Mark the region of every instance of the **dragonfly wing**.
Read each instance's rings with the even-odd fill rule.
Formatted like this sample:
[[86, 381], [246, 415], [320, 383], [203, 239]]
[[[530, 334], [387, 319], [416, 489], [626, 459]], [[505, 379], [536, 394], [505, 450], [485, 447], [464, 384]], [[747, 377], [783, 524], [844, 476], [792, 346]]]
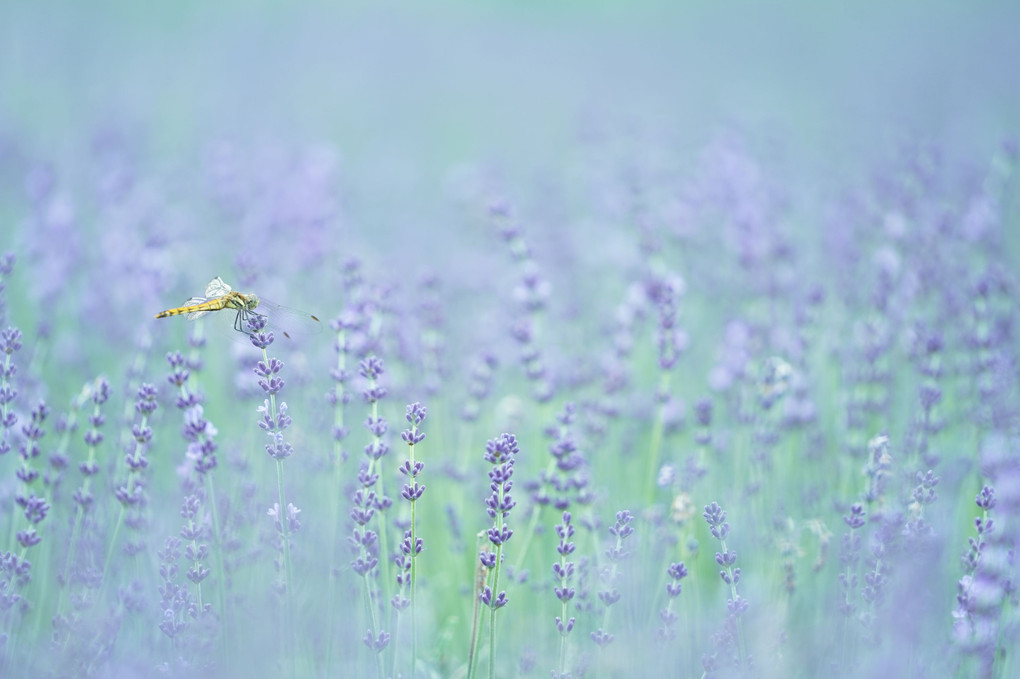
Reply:
[[324, 331], [324, 326], [316, 316], [305, 312], [282, 306], [261, 298], [259, 310], [267, 317], [267, 327], [273, 331], [281, 340], [301, 343]]
[[[189, 299], [181, 305], [184, 308], [203, 304], [209, 300], [205, 297], [197, 297], [197, 296]], [[208, 311], [197, 311], [193, 312], [189, 312], [185, 314], [186, 319], [191, 320], [195, 320], [209, 313]]]
[[211, 280], [207, 286], [205, 293], [206, 298], [212, 298], [224, 296], [232, 291], [232, 288], [222, 280], [222, 278], [217, 276], [217, 277]]

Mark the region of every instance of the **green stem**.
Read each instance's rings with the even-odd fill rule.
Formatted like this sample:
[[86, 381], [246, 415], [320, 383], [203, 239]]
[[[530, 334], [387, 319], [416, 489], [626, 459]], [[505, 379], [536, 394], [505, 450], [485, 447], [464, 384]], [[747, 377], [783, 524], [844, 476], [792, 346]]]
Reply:
[[[279, 508], [277, 518], [280, 523], [280, 528], [284, 559], [285, 579], [285, 616], [289, 633], [289, 647], [287, 651], [291, 676], [295, 676], [295, 668], [297, 641], [297, 632], [294, 625], [293, 604], [293, 585], [288, 518], [288, 508], [285, 497], [283, 463], [282, 459], [274, 458], [276, 463], [276, 470]], [[279, 432], [278, 412], [274, 393], [270, 393], [270, 407], [273, 434]], [[269, 358], [264, 346], [262, 352], [264, 365], [269, 365]]]
[[[378, 511], [379, 523], [379, 549], [380, 557], [379, 562], [382, 580], [388, 588], [391, 584], [390, 560], [385, 556], [389, 543], [387, 533], [387, 522], [383, 511]], [[379, 472], [378, 485], [378, 495], [380, 499], [385, 497], [384, 484], [384, 475]], [[378, 420], [378, 401], [372, 401], [372, 420]], [[370, 473], [377, 471], [381, 465], [381, 461], [374, 459], [370, 465]], [[381, 597], [385, 600], [389, 598], [389, 592], [381, 592]], [[374, 437], [377, 445], [381, 444], [381, 437]], [[374, 379], [371, 387], [375, 387]]]
[[[327, 605], [327, 635], [326, 676], [333, 676], [334, 640], [336, 633], [336, 612], [340, 607], [335, 605], [338, 563], [338, 536], [340, 528], [340, 491], [342, 486], [341, 463], [343, 451], [340, 440], [334, 436], [333, 447], [333, 478], [331, 492], [332, 499], [331, 516], [331, 553], [329, 565]], [[335, 402], [334, 407], [334, 429], [339, 432], [344, 427], [345, 417], [343, 398], [344, 398], [344, 386], [342, 382], [337, 382], [334, 391]], [[346, 368], [346, 344], [345, 331], [341, 328], [337, 333], [337, 345], [338, 349], [337, 366], [338, 373], [342, 375]]]
[[[648, 505], [654, 504], [657, 475], [660, 462], [665, 420], [665, 412], [666, 404], [662, 403], [658, 408], [652, 430], [648, 456], [649, 463], [646, 475], [647, 482], [646, 495], [646, 501]], [[659, 393], [667, 395], [670, 384], [670, 372], [663, 371], [660, 375]]]
[[[469, 645], [468, 666], [467, 679], [473, 679], [477, 663], [477, 648], [480, 629], [481, 612], [480, 595], [482, 588], [487, 578], [483, 575], [484, 567], [480, 562], [476, 564], [475, 577], [473, 584], [473, 608], [471, 633]], [[476, 539], [477, 553], [480, 554], [484, 551], [488, 551], [487, 532], [483, 530], [477, 534]]]
[[[414, 679], [417, 655], [417, 625], [415, 589], [416, 577], [416, 501], [412, 500], [411, 505], [411, 515], [410, 538], [411, 549], [410, 556], [411, 560], [410, 571], [411, 630], [412, 646], [410, 674], [410, 678]], [[414, 444], [410, 444], [409, 449], [410, 469], [413, 471], [415, 465]], [[416, 427], [412, 427], [412, 431], [416, 433]], [[412, 482], [417, 478], [412, 476]]]
[[214, 535], [213, 537], [216, 549], [218, 574], [217, 581], [217, 596], [220, 615], [223, 622], [223, 633], [220, 638], [225, 649], [228, 645], [231, 627], [228, 620], [228, 610], [226, 606], [225, 584], [226, 578], [222, 536], [219, 518], [213, 477], [208, 471], [205, 475], [208, 487], [208, 492], [212, 518]]
[[[362, 576], [366, 593], [365, 600], [367, 612], [367, 616], [370, 622], [370, 632], [373, 636], [373, 642], [375, 635], [379, 634], [378, 618], [376, 612], [377, 608], [370, 581], [367, 573]], [[375, 650], [374, 645], [368, 648], [376, 657], [378, 676], [382, 679], [385, 675], [382, 657], [380, 653]]]
[[[495, 639], [495, 618], [496, 608], [493, 603], [498, 595], [498, 585], [500, 569], [500, 565], [502, 558], [502, 544], [497, 546], [496, 555], [496, 564], [493, 575], [492, 594], [492, 599], [489, 604], [490, 610], [489, 647], [489, 679], [494, 679], [495, 675], [495, 655], [494, 651]], [[502, 525], [502, 519], [500, 518], [498, 525], [501, 530]]]

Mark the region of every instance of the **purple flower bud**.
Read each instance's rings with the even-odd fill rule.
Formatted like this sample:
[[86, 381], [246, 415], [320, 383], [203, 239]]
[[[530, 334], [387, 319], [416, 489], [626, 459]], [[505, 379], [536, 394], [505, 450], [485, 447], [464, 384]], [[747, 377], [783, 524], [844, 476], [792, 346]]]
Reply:
[[0, 333], [0, 351], [10, 355], [22, 348], [22, 334], [20, 330], [13, 327], [9, 327]]

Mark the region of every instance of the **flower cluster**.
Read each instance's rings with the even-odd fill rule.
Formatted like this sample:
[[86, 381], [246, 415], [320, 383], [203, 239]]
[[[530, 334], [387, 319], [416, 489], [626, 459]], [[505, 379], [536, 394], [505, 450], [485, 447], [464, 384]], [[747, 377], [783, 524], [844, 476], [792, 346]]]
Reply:
[[498, 438], [487, 441], [484, 458], [492, 467], [488, 473], [491, 493], [485, 500], [486, 511], [493, 524], [487, 531], [488, 541], [496, 551], [484, 550], [479, 553], [479, 561], [489, 573], [488, 582], [481, 591], [480, 598], [482, 603], [494, 611], [506, 605], [509, 601], [505, 591], [500, 591], [494, 595], [497, 590], [503, 547], [513, 535], [513, 530], [506, 524], [506, 520], [516, 503], [512, 496], [514, 466], [519, 449], [516, 436], [505, 433]]
[[615, 636], [604, 630], [608, 625], [610, 608], [620, 600], [621, 594], [616, 585], [620, 575], [619, 567], [621, 563], [631, 557], [631, 552], [625, 548], [625, 541], [634, 533], [633, 516], [629, 510], [621, 510], [616, 513], [616, 521], [609, 529], [609, 533], [616, 541], [605, 550], [605, 555], [608, 565], [600, 570], [599, 577], [605, 587], [598, 592], [598, 597], [604, 608], [602, 624], [590, 636], [593, 641], [600, 649], [614, 642]]
[[722, 551], [715, 554], [715, 562], [723, 569], [719, 571], [720, 578], [730, 588], [730, 596], [727, 601], [727, 617], [722, 631], [715, 636], [716, 652], [709, 656], [703, 656], [702, 662], [706, 671], [712, 671], [717, 667], [720, 657], [732, 659], [739, 668], [749, 668], [752, 660], [746, 651], [741, 632], [741, 618], [749, 607], [749, 603], [738, 594], [737, 586], [741, 578], [741, 569], [734, 566], [737, 559], [737, 553], [727, 547], [726, 542], [730, 529], [725, 512], [715, 501], [706, 506], [703, 515], [714, 538], [719, 541]]
[[575, 563], [570, 560], [575, 551], [576, 546], [572, 539], [575, 533], [570, 512], [564, 511], [560, 523], [555, 527], [558, 539], [557, 550], [559, 557], [552, 567], [553, 575], [553, 592], [560, 604], [560, 614], [555, 617], [555, 625], [560, 638], [559, 666], [553, 677], [569, 677], [565, 667], [566, 657], [566, 640], [574, 628], [575, 616], [567, 617], [568, 606], [575, 596], [576, 590], [573, 584], [575, 577]]
[[555, 395], [555, 388], [550, 378], [535, 335], [538, 315], [545, 309], [551, 289], [549, 282], [544, 278], [528, 244], [524, 238], [522, 229], [512, 216], [509, 205], [503, 202], [494, 202], [488, 210], [495, 221], [500, 236], [507, 245], [519, 269], [519, 281], [512, 292], [519, 306], [519, 315], [513, 323], [510, 332], [519, 345], [520, 360], [526, 376], [532, 384], [532, 395], [539, 404], [547, 402]]
[[990, 514], [997, 505], [994, 487], [985, 484], [974, 500], [983, 513], [974, 520], [977, 536], [968, 539], [969, 547], [963, 558], [964, 574], [957, 583], [957, 606], [953, 613], [953, 625], [954, 641], [965, 657], [972, 658], [977, 665], [979, 677], [994, 676], [993, 669], [997, 661], [999, 647], [1002, 643], [1002, 603], [1012, 587], [1009, 578], [1012, 548], [1003, 538], [1001, 530]]
[[12, 361], [12, 355], [22, 347], [21, 332], [16, 328], [8, 328], [0, 333], [0, 350], [4, 355], [4, 362], [0, 370], [0, 426], [2, 430], [0, 437], [0, 456], [6, 455], [12, 449], [9, 440], [9, 432], [17, 423], [17, 416], [11, 409], [11, 404], [16, 398], [18, 393], [13, 383], [14, 378], [17, 372], [17, 367]]
[[[142, 473], [148, 466], [147, 450], [152, 440], [153, 432], [148, 420], [158, 408], [156, 387], [147, 383], [142, 383], [137, 392], [134, 410], [141, 420], [132, 425], [132, 440], [124, 457], [128, 473], [127, 479], [115, 488], [115, 496], [125, 511], [129, 512], [126, 522], [129, 528], [138, 531], [143, 527], [145, 521], [143, 511], [148, 503], [145, 478]], [[141, 541], [133, 541], [126, 544], [125, 551], [129, 554], [137, 554], [145, 548]]]
[[98, 377], [93, 384], [90, 395], [90, 399], [93, 404], [93, 411], [88, 418], [90, 428], [84, 435], [84, 441], [88, 449], [88, 458], [79, 464], [78, 468], [84, 478], [82, 485], [74, 492], [74, 501], [84, 510], [89, 509], [94, 500], [91, 490], [91, 479], [98, 474], [100, 469], [97, 460], [97, 449], [104, 439], [101, 429], [105, 422], [105, 416], [102, 411], [102, 407], [110, 397], [110, 385], [104, 377]]
[[[383, 514], [392, 504], [392, 500], [384, 495], [381, 486], [376, 490], [381, 478], [380, 473], [381, 460], [389, 451], [389, 446], [383, 438], [388, 430], [388, 422], [379, 415], [378, 403], [387, 393], [387, 389], [377, 382], [384, 371], [383, 361], [374, 355], [359, 362], [359, 373], [366, 383], [361, 396], [371, 407], [371, 412], [364, 423], [372, 436], [372, 440], [364, 449], [365, 458], [360, 464], [357, 478], [359, 486], [354, 492], [353, 503], [350, 516], [355, 525], [348, 542], [357, 555], [351, 563], [352, 569], [361, 576], [365, 586], [368, 609], [372, 616], [371, 627], [367, 629], [363, 641], [366, 646], [378, 654], [388, 645], [390, 634], [382, 629], [376, 618], [377, 593], [369, 576], [379, 563], [381, 545], [386, 546], [386, 522]], [[378, 534], [367, 526], [375, 517], [381, 530]]]
[[[427, 409], [420, 403], [416, 402], [407, 406], [405, 418], [411, 426], [401, 433], [401, 439], [409, 446], [409, 458], [402, 463], [398, 471], [410, 480], [402, 486], [401, 497], [410, 503], [411, 509], [410, 527], [406, 530], [400, 545], [400, 554], [395, 555], [394, 560], [400, 570], [397, 576], [398, 590], [410, 589], [414, 579], [414, 561], [423, 549], [423, 541], [416, 533], [416, 502], [424, 495], [425, 487], [416, 480], [424, 468], [424, 463], [414, 459], [414, 447], [425, 439], [425, 433], [419, 429], [427, 414]], [[399, 608], [405, 607], [409, 601], [402, 597], [393, 604]]]
[[265, 331], [266, 317], [259, 314], [251, 314], [246, 321], [251, 343], [262, 352], [263, 360], [258, 361], [253, 371], [258, 377], [257, 383], [267, 397], [257, 409], [261, 416], [258, 422], [259, 427], [269, 436], [270, 442], [265, 444], [265, 450], [273, 460], [282, 461], [294, 453], [291, 444], [285, 440], [283, 433], [293, 421], [288, 414], [287, 403], [282, 401], [277, 407], [276, 397], [284, 387], [285, 381], [279, 374], [285, 364], [277, 358], [268, 356], [266, 350], [274, 342], [274, 333]]
[[345, 422], [345, 407], [351, 400], [348, 384], [352, 375], [347, 368], [347, 361], [351, 348], [351, 333], [359, 327], [356, 315], [345, 311], [330, 323], [331, 327], [337, 334], [334, 346], [337, 356], [337, 363], [330, 373], [335, 386], [327, 394], [327, 400], [334, 410], [334, 421], [332, 430], [334, 465], [346, 460], [348, 453], [343, 447], [343, 442], [349, 432]]
[[498, 366], [498, 360], [494, 354], [488, 351], [484, 351], [473, 359], [471, 363], [468, 388], [468, 397], [461, 410], [461, 418], [466, 422], [472, 422], [476, 421], [481, 411], [481, 405], [488, 396], [491, 390], [494, 372]]
[[681, 580], [688, 576], [688, 570], [683, 562], [670, 563], [666, 573], [670, 580], [666, 586], [668, 601], [667, 606], [659, 612], [661, 625], [657, 630], [657, 637], [663, 642], [675, 640], [676, 636], [675, 625], [679, 617], [673, 610], [673, 602], [680, 594], [682, 590]]
[[39, 442], [45, 434], [43, 426], [50, 411], [45, 402], [40, 401], [30, 413], [30, 421], [22, 427], [23, 440], [19, 447], [22, 464], [16, 473], [21, 485], [15, 496], [15, 503], [21, 507], [30, 525], [27, 529], [18, 532], [17, 538], [23, 549], [36, 545], [40, 540], [35, 528], [46, 516], [50, 507], [47, 501], [35, 493], [32, 488], [39, 477], [39, 472], [33, 464], [40, 454]]
[[551, 470], [542, 470], [532, 493], [532, 501], [539, 506], [551, 505], [560, 512], [567, 511], [574, 502], [583, 505], [589, 504], [592, 500], [586, 473], [587, 460], [579, 450], [572, 428], [576, 415], [576, 405], [568, 402], [561, 413], [557, 415], [557, 425], [547, 430], [555, 438], [548, 448], [553, 464]]

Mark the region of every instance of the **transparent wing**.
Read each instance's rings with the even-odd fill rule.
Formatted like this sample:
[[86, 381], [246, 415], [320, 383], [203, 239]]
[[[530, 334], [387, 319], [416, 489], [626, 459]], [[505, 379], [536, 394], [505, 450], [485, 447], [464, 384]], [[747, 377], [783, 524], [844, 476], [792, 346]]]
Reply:
[[[184, 307], [193, 306], [207, 302], [209, 298], [203, 297], [197, 297], [197, 296], [189, 299], [180, 306]], [[186, 320], [195, 320], [209, 313], [209, 311], [197, 311], [195, 312], [189, 312], [185, 314]]]
[[279, 305], [261, 298], [257, 311], [265, 315], [267, 319], [267, 328], [273, 331], [275, 336], [283, 341], [301, 343], [324, 331], [324, 324], [320, 322], [319, 318], [306, 312]]
[[231, 287], [223, 281], [221, 277], [217, 276], [208, 283], [205, 293], [206, 298], [212, 298], [224, 296], [232, 291]]

